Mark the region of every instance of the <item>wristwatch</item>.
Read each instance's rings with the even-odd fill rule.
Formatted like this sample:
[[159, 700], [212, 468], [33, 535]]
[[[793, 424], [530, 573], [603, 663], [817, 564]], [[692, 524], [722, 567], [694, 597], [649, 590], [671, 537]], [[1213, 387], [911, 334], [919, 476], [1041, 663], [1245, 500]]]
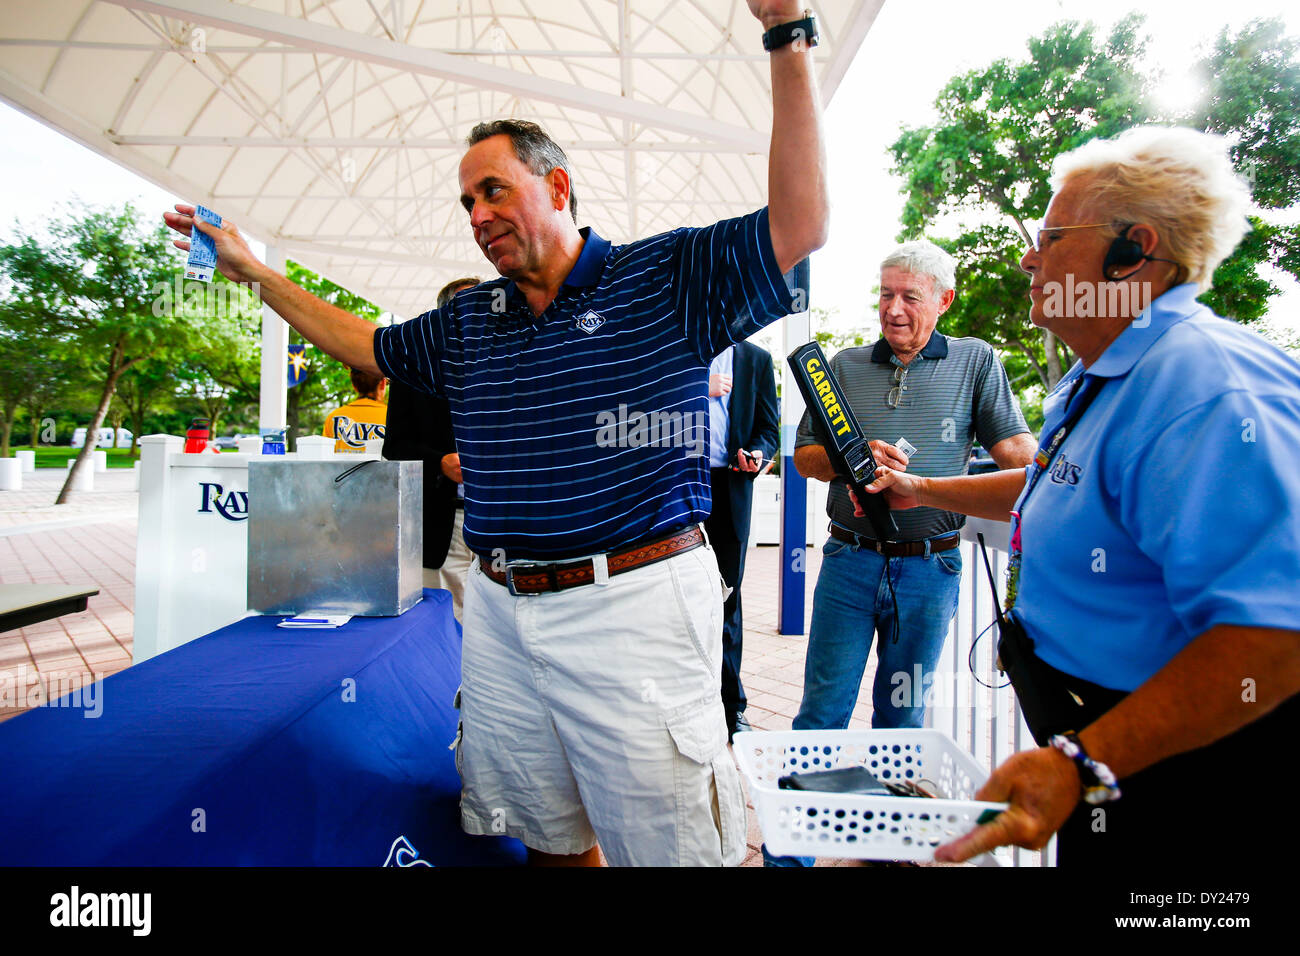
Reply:
[[797, 41], [801, 41], [808, 48], [818, 45], [818, 35], [815, 17], [810, 9], [805, 9], [803, 18], [775, 26], [765, 32], [762, 37], [764, 49], [770, 52]]

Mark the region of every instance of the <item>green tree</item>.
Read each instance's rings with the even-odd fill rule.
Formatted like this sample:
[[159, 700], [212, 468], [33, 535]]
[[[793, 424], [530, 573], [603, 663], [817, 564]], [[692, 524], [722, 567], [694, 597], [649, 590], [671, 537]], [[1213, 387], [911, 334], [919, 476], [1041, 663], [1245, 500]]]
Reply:
[[75, 351], [51, 345], [41, 357], [52, 365], [49, 375], [35, 383], [24, 405], [30, 424], [30, 444], [33, 449], [40, 443], [52, 440], [46, 434], [46, 412], [67, 399], [70, 394], [84, 388], [86, 383], [86, 367]]
[[198, 404], [203, 416], [210, 420], [214, 437], [219, 433], [221, 419], [229, 408], [238, 408], [258, 401], [260, 377], [260, 338], [261, 306], [250, 292], [217, 274], [211, 287], [212, 295], [199, 302], [197, 309], [187, 309], [186, 318], [193, 330], [186, 347], [176, 357], [175, 378], [180, 392]]
[[49, 337], [41, 333], [38, 327], [16, 320], [14, 303], [0, 302], [0, 369], [4, 370], [0, 378], [0, 457], [9, 457], [12, 433], [20, 412], [25, 408], [29, 408], [36, 397], [49, 393], [48, 382], [57, 381], [58, 363], [51, 351]]
[[[1180, 123], [1224, 135], [1230, 140], [1233, 162], [1250, 183], [1253, 201], [1264, 210], [1285, 210], [1300, 202], [1300, 117], [1295, 106], [1300, 96], [1300, 41], [1286, 36], [1280, 19], [1251, 22], [1234, 36], [1225, 27], [1196, 67], [1207, 93], [1191, 111], [1174, 118]], [[1213, 286], [1200, 300], [1221, 314], [1251, 322], [1267, 312], [1267, 301], [1280, 290], [1258, 274], [1257, 265], [1264, 262], [1300, 280], [1300, 226], [1276, 224], [1261, 217], [1251, 217], [1253, 231], [1215, 273]]]
[[[994, 344], [1020, 342], [1048, 389], [1058, 382], [1070, 360], [1069, 350], [1049, 331], [1028, 327], [1024, 281], [998, 285], [1014, 267], [1029, 240], [1028, 221], [1043, 217], [1050, 195], [1048, 175], [1053, 157], [1095, 136], [1109, 136], [1147, 119], [1140, 68], [1145, 44], [1138, 34], [1141, 18], [1133, 14], [1116, 25], [1104, 43], [1097, 42], [1093, 27], [1069, 22], [1052, 26], [1044, 36], [1029, 40], [1030, 60], [1017, 64], [1005, 59], [951, 79], [935, 101], [940, 120], [934, 126], [906, 130], [891, 147], [894, 174], [904, 178], [905, 204], [900, 239], [917, 239], [938, 216], [948, 213], [998, 214], [1012, 227], [966, 229], [959, 244], [939, 242], [960, 257], [962, 290], [946, 318], [954, 334], [974, 334], [967, 329], [977, 325]], [[976, 290], [995, 293], [995, 303], [980, 303]], [[984, 273], [985, 260], [993, 266]]]
[[124, 371], [117, 383], [116, 395], [123, 407], [133, 435], [131, 457], [139, 457], [139, 440], [145, 432], [147, 415], [161, 406], [170, 405], [174, 399], [177, 386], [175, 363], [168, 358], [151, 357]]
[[172, 282], [180, 260], [161, 225], [147, 232], [129, 204], [121, 210], [71, 210], [50, 225], [48, 242], [22, 235], [16, 245], [20, 252], [5, 258], [10, 300], [40, 304], [50, 334], [77, 350], [92, 367], [98, 382], [95, 409], [87, 429], [87, 439], [55, 503], [64, 503], [77, 473], [88, 463], [98, 429], [102, 425], [122, 374], [184, 335], [185, 328], [173, 309], [157, 309], [158, 289]]
[[83, 359], [59, 325], [68, 304], [61, 293], [60, 267], [39, 240], [25, 235], [15, 244], [0, 246], [0, 370], [0, 458], [9, 456], [12, 431], [21, 410], [26, 409], [32, 416], [32, 444], [36, 445], [41, 412], [70, 390], [85, 386], [87, 368]]
[[[1198, 112], [1181, 117], [1160, 116], [1149, 97], [1156, 78], [1145, 72], [1141, 16], [1132, 15], [1119, 22], [1102, 41], [1092, 25], [1064, 22], [1028, 42], [1029, 58], [1021, 63], [1004, 60], [953, 78], [935, 101], [939, 119], [933, 126], [905, 130], [890, 148], [894, 173], [902, 178], [906, 199], [900, 239], [918, 238], [941, 215], [969, 217], [954, 240], [930, 236], [958, 259], [961, 290], [945, 321], [954, 334], [979, 335], [1005, 352], [1013, 382], [1031, 370], [1043, 389], [1052, 389], [1075, 358], [1063, 342], [1028, 322], [1027, 284], [1016, 266], [1029, 241], [1029, 222], [1043, 217], [1050, 197], [1049, 173], [1053, 158], [1093, 138], [1112, 136], [1137, 123], [1177, 120], [1229, 136], [1235, 144], [1233, 159], [1251, 180], [1260, 205], [1294, 204], [1297, 190], [1297, 121], [1293, 105], [1300, 96], [1294, 41], [1284, 38], [1278, 22], [1253, 23], [1233, 38], [1225, 30], [1201, 66], [1209, 94]], [[1201, 299], [1224, 315], [1246, 322], [1259, 317], [1277, 288], [1258, 272], [1260, 264], [1271, 263], [1294, 273], [1300, 259], [1296, 229], [1255, 220], [1256, 228], [1214, 275], [1214, 286]]]
[[[318, 433], [322, 427], [325, 413], [349, 400], [354, 394], [350, 378], [350, 370], [339, 362], [309, 346], [304, 352], [306, 363], [304, 380], [288, 392], [287, 418], [290, 440], [294, 442], [302, 434]], [[290, 259], [285, 270], [288, 278], [309, 292], [352, 314], [376, 322], [384, 311], [369, 301], [356, 295]], [[305, 340], [295, 332], [290, 332], [290, 344], [304, 344]]]
[[1228, 136], [1233, 142], [1231, 152], [1235, 166], [1245, 172], [1252, 185], [1254, 202], [1266, 209], [1284, 209], [1300, 201], [1300, 115], [1295, 108], [1300, 87], [1300, 63], [1297, 59], [1298, 40], [1284, 34], [1284, 24], [1278, 19], [1253, 21], [1234, 37], [1225, 27], [1219, 34], [1208, 54], [1198, 63], [1198, 71], [1207, 90], [1205, 98], [1186, 114], [1176, 118], [1179, 122]]

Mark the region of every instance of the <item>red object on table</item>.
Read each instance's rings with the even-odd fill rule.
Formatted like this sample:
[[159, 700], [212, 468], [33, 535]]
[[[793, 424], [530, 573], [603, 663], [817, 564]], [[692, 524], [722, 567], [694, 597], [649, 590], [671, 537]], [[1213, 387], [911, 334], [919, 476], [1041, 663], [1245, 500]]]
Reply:
[[185, 453], [200, 453], [206, 450], [210, 437], [210, 421], [206, 419], [196, 418], [191, 423], [186, 433], [186, 440], [183, 451]]

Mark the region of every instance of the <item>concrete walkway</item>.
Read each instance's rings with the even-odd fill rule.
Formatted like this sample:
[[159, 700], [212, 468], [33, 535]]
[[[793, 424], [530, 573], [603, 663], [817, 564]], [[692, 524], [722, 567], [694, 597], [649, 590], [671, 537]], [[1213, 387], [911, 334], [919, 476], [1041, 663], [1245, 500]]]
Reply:
[[90, 492], [72, 492], [64, 505], [53, 504], [68, 474], [65, 468], [38, 468], [35, 472], [23, 474], [23, 489], [19, 491], [0, 491], [0, 536], [15, 533], [25, 533], [42, 526], [55, 527], [121, 518], [135, 519], [137, 511], [134, 470], [128, 469], [112, 469], [94, 474], [94, 490]]

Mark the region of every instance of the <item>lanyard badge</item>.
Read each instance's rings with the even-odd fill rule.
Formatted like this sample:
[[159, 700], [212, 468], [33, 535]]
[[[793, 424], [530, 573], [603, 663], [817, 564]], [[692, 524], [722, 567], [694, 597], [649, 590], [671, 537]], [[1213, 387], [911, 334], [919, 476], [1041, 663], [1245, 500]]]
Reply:
[[1016, 600], [1021, 563], [1020, 512], [1015, 510], [1010, 512], [1011, 528], [1010, 550], [1006, 572], [1006, 583], [1004, 603], [1004, 611], [1010, 612]]

